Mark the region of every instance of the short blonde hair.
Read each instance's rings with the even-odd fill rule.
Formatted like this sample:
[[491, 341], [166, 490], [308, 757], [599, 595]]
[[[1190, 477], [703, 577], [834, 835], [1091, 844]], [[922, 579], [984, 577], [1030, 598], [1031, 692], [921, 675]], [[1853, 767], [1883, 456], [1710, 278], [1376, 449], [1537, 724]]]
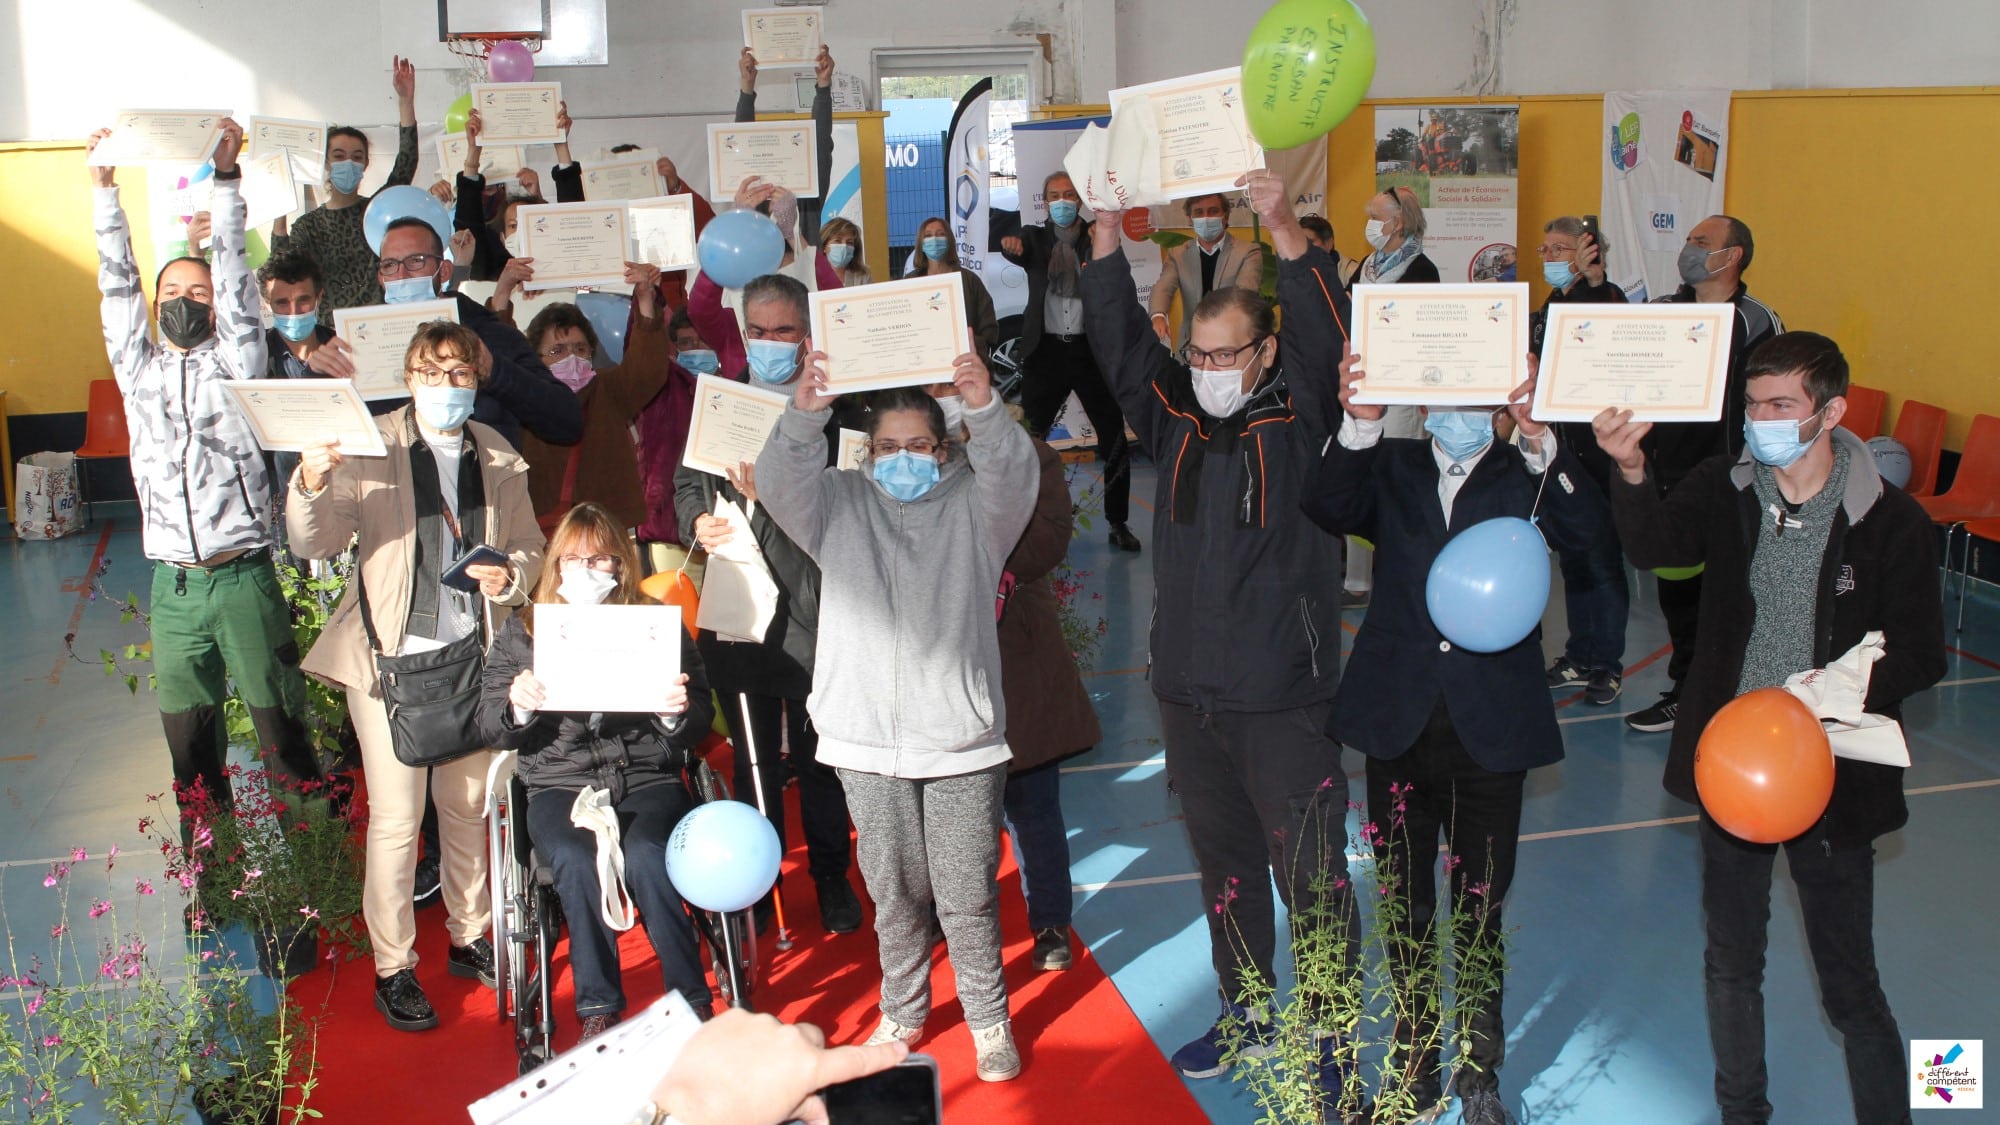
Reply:
[[406, 351], [404, 363], [406, 377], [420, 360], [460, 359], [472, 364], [478, 371], [478, 384], [484, 386], [489, 374], [479, 363], [481, 353], [480, 340], [472, 328], [448, 321], [439, 320], [421, 325], [413, 336]]
[[1388, 196], [1397, 210], [1401, 221], [1401, 233], [1407, 238], [1422, 238], [1427, 230], [1423, 208], [1415, 192], [1407, 186], [1396, 186], [1385, 190], [1382, 194]]

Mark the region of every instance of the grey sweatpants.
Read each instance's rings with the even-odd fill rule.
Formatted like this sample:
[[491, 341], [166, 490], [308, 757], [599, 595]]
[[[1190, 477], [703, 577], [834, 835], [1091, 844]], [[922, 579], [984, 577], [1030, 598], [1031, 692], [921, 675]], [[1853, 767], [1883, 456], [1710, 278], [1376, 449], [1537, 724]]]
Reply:
[[922, 1027], [930, 1011], [931, 905], [935, 903], [967, 1025], [976, 1032], [1009, 1019], [1006, 985], [1002, 973], [997, 881], [1005, 764], [968, 774], [928, 779], [903, 779], [845, 769], [838, 770], [856, 832], [857, 855], [866, 888], [876, 907], [875, 920], [883, 980], [880, 1008], [888, 1018], [906, 1027]]

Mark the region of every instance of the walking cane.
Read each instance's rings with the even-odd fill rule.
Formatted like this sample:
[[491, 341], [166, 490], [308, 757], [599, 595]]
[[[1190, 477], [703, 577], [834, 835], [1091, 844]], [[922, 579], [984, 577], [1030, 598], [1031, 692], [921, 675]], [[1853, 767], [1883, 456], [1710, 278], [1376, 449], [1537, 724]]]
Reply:
[[[746, 750], [749, 762], [756, 807], [769, 819], [771, 814], [763, 784], [756, 741], [753, 733], [747, 694], [739, 693], [738, 699]], [[778, 935], [774, 947], [780, 951], [789, 951], [793, 946], [786, 921], [781, 884], [782, 880], [782, 855], [780, 861], [780, 879], [773, 885], [772, 892]]]

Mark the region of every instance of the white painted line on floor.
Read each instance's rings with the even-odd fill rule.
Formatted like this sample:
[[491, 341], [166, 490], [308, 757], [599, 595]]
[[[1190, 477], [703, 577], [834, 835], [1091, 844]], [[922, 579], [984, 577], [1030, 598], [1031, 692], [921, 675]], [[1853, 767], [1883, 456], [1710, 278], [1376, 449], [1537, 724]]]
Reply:
[[1164, 756], [1141, 760], [1090, 764], [1061, 767], [1060, 772], [1065, 774], [1123, 769], [1164, 764]]
[[1088, 884], [1077, 884], [1072, 887], [1073, 893], [1089, 893], [1108, 889], [1171, 884], [1192, 881], [1197, 881], [1200, 877], [1198, 871], [1181, 874], [1147, 877]]
[[1906, 796], [1925, 795], [1938, 793], [2000, 787], [2000, 778], [1925, 787], [1906, 790]]
[[[1996, 674], [1943, 681], [1934, 684], [1932, 688], [1944, 688], [1981, 685], [2000, 682], [2000, 674]], [[1559, 725], [1570, 725], [1615, 718], [1622, 719], [1627, 715], [1637, 712], [1606, 712], [1559, 718]]]
[[1519, 836], [1520, 842], [1574, 837], [1643, 828], [1693, 823], [1699, 819], [1695, 816], [1683, 816], [1617, 824], [1593, 826], [1526, 834]]
[[[74, 860], [72, 854], [50, 857], [0, 861], [0, 868], [7, 868], [37, 866], [52, 866], [56, 864], [68, 864], [73, 865], [107, 858], [110, 853], [86, 853], [85, 859], [81, 861]], [[118, 856], [145, 859], [150, 854], [156, 854], [156, 847], [151, 844], [142, 843], [133, 846], [119, 845]]]

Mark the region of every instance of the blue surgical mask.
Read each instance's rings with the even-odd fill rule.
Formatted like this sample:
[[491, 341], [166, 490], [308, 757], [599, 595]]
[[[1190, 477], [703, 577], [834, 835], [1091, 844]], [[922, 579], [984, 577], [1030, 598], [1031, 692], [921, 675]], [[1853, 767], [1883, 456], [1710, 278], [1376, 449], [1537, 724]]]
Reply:
[[434, 430], [449, 433], [462, 427], [472, 414], [477, 394], [475, 389], [449, 385], [429, 386], [419, 384], [412, 388], [414, 406], [422, 420]]
[[939, 480], [939, 465], [933, 455], [924, 455], [905, 450], [875, 459], [872, 472], [874, 480], [892, 497], [904, 503], [915, 501], [927, 493]]
[[314, 311], [297, 314], [274, 314], [274, 325], [284, 338], [293, 342], [301, 342], [313, 336], [318, 323], [318, 313]]
[[1222, 236], [1226, 228], [1226, 220], [1221, 217], [1202, 217], [1192, 219], [1192, 226], [1197, 238], [1204, 242], [1214, 242]]
[[1069, 200], [1053, 200], [1048, 203], [1048, 210], [1051, 222], [1060, 227], [1067, 227], [1077, 220], [1079, 207], [1077, 203]]
[[1775, 469], [1786, 468], [1800, 459], [1824, 431], [1824, 424], [1809, 438], [1802, 437], [1801, 430], [1809, 420], [1795, 420], [1783, 419], [1760, 421], [1745, 419], [1744, 434], [1748, 449], [1756, 460]]
[[941, 236], [930, 236], [922, 239], [920, 243], [922, 251], [927, 258], [933, 261], [943, 260], [949, 247], [949, 240]]
[[1494, 435], [1492, 414], [1484, 411], [1433, 410], [1425, 418], [1425, 429], [1453, 462], [1463, 461], [1475, 455], [1492, 442]]
[[753, 378], [765, 384], [782, 384], [790, 381], [796, 372], [798, 360], [798, 344], [772, 340], [747, 340], [746, 344], [748, 365]]
[[829, 263], [836, 269], [845, 269], [853, 261], [855, 249], [851, 243], [832, 243], [825, 248], [825, 255]]
[[1576, 277], [1572, 264], [1566, 261], [1550, 261], [1542, 263], [1545, 281], [1555, 290], [1566, 290]]
[[359, 186], [365, 170], [365, 164], [357, 161], [344, 160], [331, 162], [328, 171], [330, 181], [337, 190], [343, 193], [354, 193]]
[[383, 287], [385, 302], [391, 304], [417, 302], [432, 300], [436, 293], [434, 276], [420, 276], [399, 278], [386, 282]]
[[719, 369], [719, 360], [716, 352], [705, 349], [689, 349], [679, 352], [678, 361], [683, 368], [696, 374], [715, 374]]

